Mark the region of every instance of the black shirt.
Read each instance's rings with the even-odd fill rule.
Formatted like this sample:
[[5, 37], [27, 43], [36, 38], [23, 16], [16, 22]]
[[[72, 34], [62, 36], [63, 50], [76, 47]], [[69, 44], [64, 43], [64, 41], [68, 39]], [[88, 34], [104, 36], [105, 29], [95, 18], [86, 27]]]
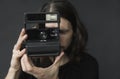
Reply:
[[[59, 72], [59, 79], [98, 79], [98, 64], [95, 58], [86, 53], [83, 53], [81, 56], [80, 62], [69, 62], [64, 65], [60, 67]], [[20, 76], [20, 79], [37, 79], [32, 76], [23, 72], [22, 72]]]
[[70, 62], [61, 67], [59, 71], [59, 79], [98, 79], [98, 64], [95, 58], [94, 58], [88, 54], [86, 53], [85, 53], [81, 55], [81, 58], [79, 63], [77, 62], [78, 63], [74, 62]]

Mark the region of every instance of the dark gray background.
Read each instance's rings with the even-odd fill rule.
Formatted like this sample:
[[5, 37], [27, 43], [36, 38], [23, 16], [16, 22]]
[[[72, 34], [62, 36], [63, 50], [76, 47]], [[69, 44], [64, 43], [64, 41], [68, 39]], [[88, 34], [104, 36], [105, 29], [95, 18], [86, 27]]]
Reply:
[[[89, 53], [96, 58], [99, 64], [99, 78], [102, 79], [120, 79], [120, 34], [119, 36], [120, 32], [120, 0], [71, 0], [71, 1], [76, 8], [79, 13], [81, 19], [85, 26], [87, 27], [89, 35], [89, 39], [87, 48]], [[4, 79], [5, 76], [9, 67], [10, 59], [11, 59], [12, 51], [13, 46], [16, 42], [20, 31], [23, 26], [24, 19], [23, 16], [24, 12], [33, 12], [38, 10], [42, 3], [43, 4], [46, 0], [0, 0], [0, 55], [0, 79]]]

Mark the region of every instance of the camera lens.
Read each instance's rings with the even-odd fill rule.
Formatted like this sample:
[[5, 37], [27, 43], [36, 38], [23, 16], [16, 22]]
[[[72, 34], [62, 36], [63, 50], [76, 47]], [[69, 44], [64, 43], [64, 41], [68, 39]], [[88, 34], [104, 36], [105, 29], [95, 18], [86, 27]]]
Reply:
[[58, 30], [56, 29], [52, 29], [51, 34], [51, 36], [56, 37], [58, 36]]
[[54, 28], [55, 29], [51, 29], [50, 34], [51, 39], [54, 40], [58, 39], [58, 30]]
[[46, 32], [45, 31], [41, 31], [40, 34], [40, 39], [42, 40], [46, 40], [47, 36]]

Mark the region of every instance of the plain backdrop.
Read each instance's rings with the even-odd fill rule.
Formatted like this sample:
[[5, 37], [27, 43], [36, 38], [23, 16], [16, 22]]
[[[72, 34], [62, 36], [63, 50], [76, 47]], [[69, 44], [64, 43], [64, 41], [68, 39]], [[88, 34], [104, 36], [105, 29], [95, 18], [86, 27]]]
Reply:
[[[99, 79], [120, 79], [120, 0], [70, 0], [73, 4], [77, 10], [80, 16], [80, 18], [83, 23], [87, 28], [89, 36], [89, 39], [87, 47], [89, 53], [97, 59], [99, 66]], [[18, 36], [20, 31], [23, 26], [24, 18], [24, 12], [36, 12], [41, 6], [44, 2], [49, 1], [47, 0], [0, 0], [0, 79], [4, 79], [4, 78], [7, 73], [9, 66], [12, 53], [12, 49], [17, 40]]]

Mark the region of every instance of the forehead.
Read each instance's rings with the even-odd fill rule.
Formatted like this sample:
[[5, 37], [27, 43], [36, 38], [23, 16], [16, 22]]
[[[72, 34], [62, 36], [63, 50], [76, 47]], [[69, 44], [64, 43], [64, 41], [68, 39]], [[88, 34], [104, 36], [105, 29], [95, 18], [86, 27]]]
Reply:
[[[72, 28], [71, 24], [68, 20], [64, 18], [60, 18], [60, 29], [67, 29]], [[45, 26], [50, 28], [51, 27], [58, 27], [58, 23], [46, 23]]]
[[66, 19], [65, 18], [61, 18], [60, 22], [61, 20], [60, 24], [60, 28], [64, 28], [67, 29], [72, 28], [72, 26], [70, 22]]

